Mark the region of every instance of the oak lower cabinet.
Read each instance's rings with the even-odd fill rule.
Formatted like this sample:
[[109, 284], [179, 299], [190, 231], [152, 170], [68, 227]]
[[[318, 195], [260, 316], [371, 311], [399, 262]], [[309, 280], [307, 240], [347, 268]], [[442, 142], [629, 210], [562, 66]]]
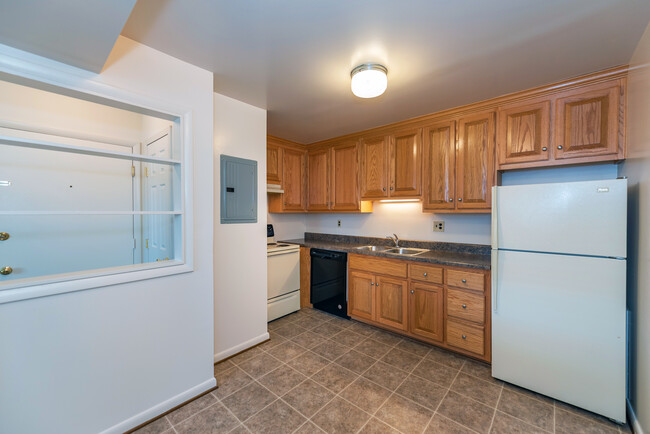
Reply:
[[369, 320], [375, 320], [375, 299], [374, 288], [375, 276], [369, 273], [358, 271], [350, 271], [348, 282], [348, 315]]
[[408, 284], [407, 280], [383, 276], [377, 276], [375, 282], [376, 314], [375, 320], [382, 324], [402, 330], [406, 330], [408, 325], [407, 316], [407, 300]]
[[491, 361], [490, 340], [490, 272], [460, 267], [451, 267], [409, 260], [384, 258], [369, 255], [349, 254], [348, 305], [348, 315], [355, 319], [485, 361]]
[[435, 341], [442, 342], [444, 338], [444, 288], [419, 282], [413, 282], [410, 287], [409, 304], [409, 331], [414, 335]]

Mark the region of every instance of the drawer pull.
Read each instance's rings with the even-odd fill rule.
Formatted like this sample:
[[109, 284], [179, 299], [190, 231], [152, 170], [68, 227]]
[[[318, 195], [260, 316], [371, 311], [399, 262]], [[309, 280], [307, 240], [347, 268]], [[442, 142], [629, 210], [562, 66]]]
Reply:
[[466, 335], [463, 334], [462, 337], [463, 340], [466, 340]]
[[423, 273], [424, 277], [425, 277], [429, 274], [426, 272]]
[[542, 147], [542, 151], [547, 151], [547, 147]]
[[465, 305], [464, 303], [462, 306], [463, 309], [466, 309], [467, 307], [466, 303]]
[[466, 279], [462, 279], [462, 283], [466, 283], [467, 282]]
[[374, 286], [375, 285], [374, 282], [371, 282], [371, 286]]
[[413, 294], [414, 294], [414, 290], [411, 290], [410, 293]]

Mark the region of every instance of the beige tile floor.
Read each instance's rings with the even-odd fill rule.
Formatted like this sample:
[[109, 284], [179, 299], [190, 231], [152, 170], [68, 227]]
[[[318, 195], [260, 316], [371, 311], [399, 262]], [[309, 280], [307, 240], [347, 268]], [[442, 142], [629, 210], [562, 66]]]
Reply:
[[269, 323], [271, 340], [216, 365], [214, 371], [219, 384], [218, 389], [141, 428], [138, 433], [337, 433], [630, 433], [628, 426], [619, 426], [603, 418], [492, 378], [488, 365], [353, 321], [347, 321], [309, 308]]

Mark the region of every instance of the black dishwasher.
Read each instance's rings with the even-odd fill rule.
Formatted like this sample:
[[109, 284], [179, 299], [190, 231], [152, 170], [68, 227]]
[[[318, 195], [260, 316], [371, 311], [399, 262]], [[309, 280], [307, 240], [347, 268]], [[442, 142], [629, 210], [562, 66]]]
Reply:
[[347, 301], [346, 294], [347, 272], [347, 254], [343, 252], [315, 249], [311, 249], [311, 289], [310, 300], [314, 308], [345, 318], [349, 318], [347, 315]]

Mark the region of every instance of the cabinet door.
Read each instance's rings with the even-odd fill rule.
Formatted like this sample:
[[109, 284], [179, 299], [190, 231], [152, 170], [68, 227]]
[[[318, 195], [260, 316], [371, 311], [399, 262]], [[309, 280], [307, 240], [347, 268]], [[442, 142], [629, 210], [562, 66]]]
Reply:
[[459, 136], [457, 152], [456, 178], [457, 194], [457, 209], [489, 209], [491, 205], [491, 188], [494, 183], [495, 176], [494, 121], [494, 112], [488, 112], [462, 118], [459, 122]]
[[456, 138], [455, 121], [451, 121], [432, 125], [423, 129], [424, 143], [423, 209], [431, 210], [444, 209], [455, 209], [455, 150]]
[[367, 273], [356, 271], [349, 271], [348, 294], [348, 315], [369, 320], [374, 320], [375, 304], [374, 287], [374, 275]]
[[282, 184], [282, 148], [274, 145], [267, 145], [267, 183], [276, 184]]
[[443, 329], [444, 325], [443, 308], [444, 292], [442, 287], [413, 282], [409, 294], [409, 331], [414, 334], [425, 338], [437, 341], [442, 341], [444, 337]]
[[283, 210], [288, 211], [301, 211], [305, 210], [305, 196], [304, 192], [305, 178], [305, 166], [306, 152], [302, 151], [285, 148], [283, 151], [283, 186], [284, 192], [282, 196], [283, 206]]
[[529, 103], [522, 103], [501, 108], [498, 113], [497, 146], [498, 160], [499, 164], [520, 163], [542, 161], [549, 160], [550, 118], [550, 100]]
[[614, 154], [618, 153], [619, 119], [619, 98], [620, 86], [616, 86], [579, 93], [575, 93], [557, 99], [556, 104], [555, 147], [555, 159], [561, 159]]
[[321, 211], [330, 209], [329, 173], [330, 148], [307, 152], [307, 176], [308, 180], [307, 185], [307, 209], [310, 211]]
[[421, 129], [413, 129], [397, 132], [391, 136], [390, 159], [391, 164], [390, 197], [415, 196], [420, 196], [422, 184], [421, 180], [422, 166], [422, 158]]
[[375, 290], [376, 298], [376, 321], [382, 324], [403, 330], [406, 330], [408, 325], [407, 316], [407, 312], [408, 300], [407, 296], [408, 284], [406, 280], [380, 276], [376, 277], [376, 286]]
[[360, 209], [359, 189], [358, 156], [358, 148], [355, 142], [333, 146], [331, 152], [331, 166], [330, 193], [331, 209], [336, 210], [355, 211]]
[[361, 145], [361, 199], [383, 198], [388, 196], [388, 179], [389, 175], [388, 158], [388, 138], [384, 136], [369, 138], [363, 138]]

